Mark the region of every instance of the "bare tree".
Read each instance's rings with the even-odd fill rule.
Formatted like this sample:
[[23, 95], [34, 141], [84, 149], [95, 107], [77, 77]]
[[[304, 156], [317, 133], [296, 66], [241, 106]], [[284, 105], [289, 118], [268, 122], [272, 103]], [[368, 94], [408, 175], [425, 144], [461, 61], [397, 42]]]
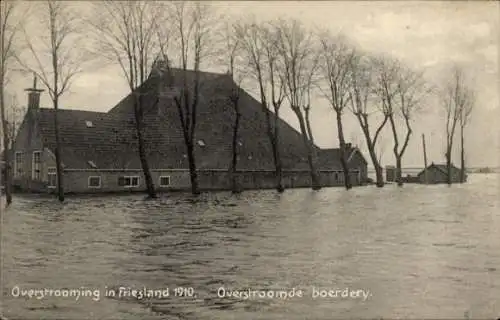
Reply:
[[[196, 165], [194, 147], [198, 108], [201, 97], [200, 93], [203, 85], [200, 73], [200, 67], [205, 60], [213, 55], [216, 50], [211, 36], [217, 29], [219, 22], [214, 8], [207, 2], [189, 2], [179, 1], [173, 3], [173, 8], [171, 18], [173, 29], [174, 39], [180, 60], [180, 80], [181, 86], [179, 95], [173, 98], [177, 107], [186, 147], [189, 166], [192, 194], [196, 195], [200, 193], [198, 182], [198, 177]], [[190, 78], [189, 73], [195, 74]]]
[[34, 73], [39, 80], [46, 86], [54, 108], [55, 149], [58, 198], [60, 202], [64, 201], [63, 171], [61, 161], [62, 154], [59, 130], [58, 114], [60, 97], [70, 89], [73, 80], [77, 74], [81, 72], [82, 63], [87, 60], [83, 50], [79, 50], [79, 43], [82, 39], [80, 20], [77, 13], [66, 3], [58, 1], [49, 0], [39, 4], [41, 19], [45, 25], [39, 30], [43, 34], [35, 38], [33, 27], [30, 33], [34, 34], [31, 38], [25, 29], [26, 48], [31, 60], [21, 55], [17, 56], [18, 63], [27, 71]]
[[464, 88], [463, 102], [460, 108], [459, 124], [460, 126], [460, 137], [461, 151], [460, 149], [461, 157], [460, 179], [461, 183], [466, 182], [466, 171], [465, 160], [464, 137], [464, 132], [466, 127], [469, 123], [475, 103], [475, 96], [474, 91], [470, 88]]
[[[7, 122], [7, 126], [3, 129], [6, 131], [8, 137], [5, 147], [7, 150], [11, 150], [19, 128], [20, 128], [21, 124], [26, 113], [26, 107], [20, 104], [18, 100], [16, 95], [12, 95], [6, 104], [5, 117]], [[8, 96], [6, 93], [6, 97]]]
[[[315, 86], [317, 82], [315, 78], [316, 73], [316, 69], [319, 65], [319, 57], [315, 56], [314, 58], [313, 65], [311, 71], [306, 79], [306, 84], [305, 82], [306, 90], [305, 103], [302, 107], [304, 114], [304, 118], [306, 126], [307, 135], [312, 145], [315, 145], [310, 116], [311, 112], [311, 101], [313, 86]], [[312, 148], [314, 154], [315, 149], [316, 148]]]
[[145, 110], [152, 107], [151, 103], [157, 105], [159, 97], [152, 102], [146, 99], [153, 89], [142, 86], [153, 72], [159, 72], [162, 79], [169, 79], [168, 74], [169, 70], [168, 45], [170, 40], [170, 25], [168, 21], [170, 7], [164, 3], [156, 1], [105, 1], [101, 3], [96, 3], [94, 19], [90, 20], [90, 24], [98, 42], [98, 49], [102, 53], [103, 57], [119, 65], [126, 80], [133, 99], [134, 122], [137, 141], [137, 149], [146, 183], [146, 191], [149, 198], [157, 198], [155, 187], [151, 174], [147, 153], [147, 143], [145, 139], [145, 129], [147, 125], [144, 120]]
[[374, 76], [374, 70], [373, 59], [365, 55], [359, 55], [351, 63], [352, 72], [351, 87], [350, 92], [351, 110], [357, 119], [360, 125], [365, 138], [369, 154], [376, 172], [376, 183], [377, 187], [383, 187], [384, 183], [383, 170], [380, 163], [380, 159], [378, 159], [375, 150], [378, 139], [382, 130], [389, 118], [388, 114], [385, 112], [382, 113], [382, 120], [376, 129], [374, 134], [372, 135], [369, 118], [379, 110], [373, 110]]
[[[12, 152], [15, 139], [20, 126], [26, 113], [26, 107], [20, 104], [17, 99], [16, 95], [8, 95], [4, 90], [5, 96], [3, 97], [5, 102], [5, 123], [2, 127], [2, 133], [4, 138], [2, 141], [2, 146], [5, 159], [5, 168], [9, 165], [9, 169], [13, 167], [13, 160], [10, 156]], [[7, 172], [5, 169], [2, 179], [6, 195], [6, 200], [9, 200], [8, 194], [10, 197], [10, 202], [6, 202], [8, 206], [12, 200], [11, 190], [12, 184], [12, 176], [7, 177]], [[11, 170], [8, 174], [12, 174]]]
[[[274, 165], [275, 166], [276, 190], [280, 193], [284, 191], [280, 143], [279, 118], [280, 110], [285, 97], [284, 83], [279, 73], [279, 67], [277, 59], [276, 32], [275, 34], [268, 24], [245, 23], [236, 26], [236, 35], [240, 39], [241, 51], [244, 62], [244, 66], [257, 82], [261, 103], [262, 111], [266, 117], [267, 134], [272, 148]], [[271, 115], [269, 110], [272, 105], [274, 115], [271, 120]]]
[[239, 132], [241, 117], [240, 103], [241, 89], [241, 83], [243, 79], [243, 73], [241, 68], [237, 68], [237, 64], [241, 63], [239, 58], [241, 50], [241, 40], [237, 36], [235, 25], [227, 23], [223, 36], [225, 45], [222, 56], [224, 60], [222, 64], [227, 66], [229, 75], [231, 78], [231, 82], [229, 85], [229, 92], [227, 92], [227, 97], [234, 112], [234, 118], [231, 147], [232, 151], [230, 168], [229, 168], [231, 183], [231, 188], [233, 193], [240, 193], [241, 189], [238, 184], [237, 173], [237, 167], [239, 155], [239, 146], [238, 142], [239, 138]]
[[307, 30], [296, 20], [287, 21], [280, 20], [274, 25], [278, 40], [276, 44], [278, 48], [278, 54], [282, 68], [281, 72], [282, 78], [285, 84], [286, 94], [288, 100], [291, 108], [297, 117], [307, 153], [307, 157], [310, 170], [313, 190], [321, 189], [321, 183], [314, 162], [314, 146], [311, 140], [308, 136], [305, 118], [302, 111], [304, 107], [308, 108], [312, 83], [311, 79], [317, 70], [318, 60], [313, 34]]
[[[452, 183], [452, 172], [451, 168], [452, 162], [452, 151], [455, 133], [457, 124], [465, 126], [472, 110], [474, 103], [474, 94], [466, 82], [465, 73], [462, 67], [455, 65], [452, 68], [450, 80], [445, 86], [442, 97], [442, 104], [445, 112], [446, 130], [446, 151], [445, 153], [447, 169], [447, 182], [450, 186]], [[465, 162], [464, 157], [466, 156], [462, 156], [463, 162]], [[462, 175], [465, 176], [465, 171]], [[466, 169], [463, 167], [462, 171]]]
[[6, 198], [6, 205], [9, 206], [12, 201], [11, 189], [12, 183], [12, 164], [10, 152], [10, 144], [12, 140], [9, 135], [10, 131], [8, 119], [6, 112], [5, 96], [6, 94], [6, 86], [8, 79], [7, 74], [9, 69], [9, 65], [15, 56], [15, 43], [19, 28], [19, 22], [14, 24], [16, 18], [14, 15], [16, 8], [16, 2], [12, 1], [1, 1], [0, 4], [0, 112], [3, 135], [3, 144], [4, 148], [3, 152], [4, 156], [5, 166], [4, 176], [2, 177]]
[[344, 174], [344, 183], [347, 190], [352, 189], [347, 161], [348, 151], [346, 147], [345, 137], [342, 119], [345, 110], [349, 103], [349, 90], [351, 82], [351, 66], [356, 54], [355, 48], [346, 41], [346, 39], [340, 36], [334, 37], [328, 33], [324, 33], [320, 39], [321, 47], [320, 52], [321, 60], [320, 71], [325, 89], [321, 88], [321, 90], [335, 112], [340, 150], [340, 160]]
[[[412, 134], [412, 121], [415, 114], [421, 108], [421, 102], [427, 91], [424, 85], [422, 74], [416, 72], [401, 64], [397, 59], [382, 57], [374, 61], [376, 68], [376, 83], [374, 87], [375, 91], [381, 102], [381, 111], [388, 117], [393, 137], [393, 151], [396, 162], [396, 181], [399, 187], [403, 185], [402, 174], [402, 158], [408, 146], [410, 138]], [[405, 132], [403, 135], [403, 141], [401, 146], [400, 136], [398, 132], [397, 123], [398, 117], [404, 121]]]

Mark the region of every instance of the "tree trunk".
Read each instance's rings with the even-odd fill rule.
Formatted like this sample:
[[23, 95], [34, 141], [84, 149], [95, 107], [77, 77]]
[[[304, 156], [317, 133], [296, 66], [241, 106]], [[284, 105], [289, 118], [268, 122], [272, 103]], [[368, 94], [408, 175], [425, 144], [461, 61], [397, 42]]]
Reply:
[[199, 187], [198, 184], [198, 179], [196, 166], [194, 154], [194, 148], [193, 141], [188, 141], [187, 146], [187, 153], [189, 165], [190, 177], [192, 193], [194, 195], [199, 195], [200, 193]]
[[58, 109], [58, 99], [57, 97], [53, 100], [54, 108], [54, 125], [56, 145], [55, 152], [56, 163], [57, 181], [58, 201], [63, 202], [64, 200], [64, 184], [62, 164], [61, 153], [61, 146], [59, 132]]
[[294, 107], [293, 110], [298, 118], [304, 145], [306, 149], [307, 153], [308, 164], [310, 169], [311, 178], [311, 182], [312, 182], [311, 186], [313, 190], [318, 190], [322, 188], [320, 183], [318, 174], [315, 167], [313, 158], [312, 149], [312, 143], [308, 136], [304, 118], [301, 111], [298, 107]]
[[450, 144], [447, 149], [446, 156], [447, 175], [447, 184], [450, 185], [452, 184], [451, 173], [451, 151], [452, 149]]
[[394, 143], [393, 148], [393, 153], [395, 157], [396, 163], [396, 175], [395, 179], [398, 186], [403, 186], [402, 175], [402, 171], [401, 156], [399, 152], [399, 141], [394, 118], [394, 116], [392, 113], [388, 116], [391, 127], [392, 130]]
[[[5, 114], [5, 108], [4, 91], [3, 82], [1, 78], [2, 83], [0, 83], [0, 110], [1, 120], [3, 131], [4, 159], [3, 157], [5, 167], [4, 170], [3, 182], [6, 199], [6, 206], [9, 206], [12, 202], [12, 193], [11, 195], [12, 179], [11, 171], [12, 163], [10, 153], [10, 143], [8, 127], [7, 120]], [[0, 75], [1, 76], [3, 79], [3, 75]]]
[[[197, 168], [196, 167], [194, 149], [194, 128], [196, 121], [194, 120], [195, 112], [197, 110], [193, 109], [191, 113], [188, 100], [188, 94], [186, 90], [184, 93], [184, 100], [182, 103], [176, 99], [176, 103], [183, 134], [187, 154], [190, 178], [191, 186], [191, 193], [194, 195], [199, 195], [200, 193], [198, 182]], [[184, 84], [184, 89], [188, 85]], [[197, 103], [192, 103], [194, 107]]]
[[6, 206], [9, 206], [12, 202], [12, 191], [11, 193], [12, 185], [12, 175], [11, 173], [12, 163], [10, 155], [6, 155], [11, 152], [9, 151], [11, 150], [4, 149], [4, 166], [5, 164], [3, 180], [4, 190], [6, 198]]
[[134, 103], [134, 112], [135, 118], [136, 130], [138, 141], [138, 148], [141, 165], [145, 179], [146, 186], [146, 190], [149, 198], [156, 198], [156, 193], [153, 181], [151, 175], [149, 165], [146, 154], [145, 144], [143, 136], [143, 115], [142, 102], [140, 97], [136, 96]]
[[280, 157], [279, 149], [278, 145], [279, 141], [278, 142], [279, 137], [278, 136], [274, 136], [271, 142], [273, 150], [273, 156], [275, 167], [276, 185], [276, 189], [279, 193], [283, 193], [285, 189], [282, 182], [283, 178], [282, 169], [282, 165]]
[[338, 113], [337, 111], [336, 116], [338, 132], [338, 136], [340, 148], [340, 160], [343, 171], [344, 177], [344, 183], [346, 190], [352, 189], [352, 185], [350, 179], [349, 169], [346, 157], [346, 147], [344, 134], [343, 132], [342, 115], [339, 111]]
[[402, 160], [400, 155], [398, 154], [396, 154], [396, 181], [398, 186], [403, 186], [402, 171]]
[[372, 143], [369, 143], [368, 146], [370, 157], [374, 166], [376, 173], [376, 186], [379, 187], [384, 187], [383, 171], [377, 158], [375, 152], [374, 147]]
[[[375, 144], [371, 139], [367, 120], [363, 121], [362, 115], [358, 114], [356, 116], [359, 122], [364, 135], [371, 160], [376, 172], [376, 187], [384, 187], [384, 180], [382, 168], [378, 159], [375, 152]], [[385, 123], [384, 121], [379, 129], [381, 129]], [[374, 136], [378, 136], [377, 134]], [[366, 120], [366, 115], [365, 118]]]
[[237, 105], [235, 105], [235, 121], [233, 129], [232, 149], [232, 153], [231, 176], [231, 185], [232, 193], [240, 193], [241, 191], [238, 185], [236, 172], [237, 168], [238, 146], [238, 133], [241, 114], [240, 115], [239, 109]]
[[461, 183], [467, 182], [465, 177], [466, 175], [465, 160], [464, 143], [464, 127], [462, 124], [461, 129], [461, 164], [460, 179]]
[[279, 108], [275, 105], [274, 109], [275, 113], [274, 120], [273, 153], [276, 171], [276, 188], [279, 193], [283, 193], [285, 189], [283, 185], [283, 177], [281, 157], [280, 150], [280, 143], [279, 120]]
[[310, 108], [305, 108], [305, 119], [307, 131], [307, 134], [312, 144], [314, 145], [314, 138], [312, 132], [310, 121]]
[[282, 167], [279, 149], [279, 131], [277, 127], [278, 125], [278, 114], [275, 108], [274, 121], [274, 133], [271, 123], [270, 115], [270, 111], [265, 107], [265, 104], [262, 104], [262, 110], [266, 116], [267, 132], [272, 149], [273, 159], [275, 168], [276, 186], [276, 190], [280, 193], [284, 192], [284, 189], [282, 181]]

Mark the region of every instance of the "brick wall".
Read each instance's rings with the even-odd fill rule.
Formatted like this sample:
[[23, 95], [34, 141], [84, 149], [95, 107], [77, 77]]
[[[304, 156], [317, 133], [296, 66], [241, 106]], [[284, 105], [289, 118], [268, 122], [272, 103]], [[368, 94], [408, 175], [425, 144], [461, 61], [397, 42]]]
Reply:
[[[70, 170], [64, 172], [64, 180], [65, 192], [74, 193], [88, 193], [111, 192], [127, 192], [142, 191], [146, 189], [145, 179], [142, 170], [110, 171], [68, 171]], [[190, 186], [189, 171], [166, 171], [152, 171], [151, 174], [155, 188], [159, 191], [164, 190], [188, 189]], [[139, 185], [132, 187], [120, 186], [118, 180], [124, 176], [139, 176]], [[101, 186], [98, 188], [89, 187], [89, 176], [99, 176], [101, 179]], [[170, 187], [160, 187], [160, 176], [169, 176], [171, 185]]]
[[[111, 171], [94, 171], [90, 170], [80, 171], [65, 170], [64, 180], [65, 192], [72, 193], [128, 192], [139, 191], [144, 191], [146, 188], [144, 177], [141, 170]], [[151, 173], [157, 191], [187, 190], [191, 189], [189, 171], [185, 170], [153, 170]], [[261, 172], [239, 172], [237, 179], [238, 183], [244, 190], [255, 189], [270, 189], [274, 188], [276, 182], [274, 172], [265, 171]], [[227, 171], [200, 171], [198, 174], [199, 188], [203, 190], [225, 190], [230, 189], [231, 185], [230, 176]], [[306, 171], [298, 172], [283, 172], [283, 183], [286, 188], [295, 188], [310, 187], [311, 183], [310, 173]], [[335, 172], [320, 172], [322, 185], [326, 187], [339, 186], [343, 186], [343, 173], [339, 171]], [[118, 179], [123, 176], [139, 176], [139, 185], [132, 187], [119, 186]], [[101, 186], [98, 188], [89, 187], [89, 177], [98, 175], [101, 179]], [[170, 187], [160, 187], [160, 176], [170, 176]], [[351, 180], [354, 185], [359, 185], [358, 173], [351, 173]]]

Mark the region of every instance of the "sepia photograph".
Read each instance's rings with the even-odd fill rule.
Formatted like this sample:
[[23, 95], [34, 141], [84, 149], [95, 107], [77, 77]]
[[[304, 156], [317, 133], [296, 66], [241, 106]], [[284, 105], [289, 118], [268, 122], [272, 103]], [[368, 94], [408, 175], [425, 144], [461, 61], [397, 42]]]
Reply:
[[431, 319], [500, 320], [500, 85], [499, 75], [500, 1], [179, 1], [133, 0], [127, 1], [1, 0], [0, 13], [0, 320], [60, 319], [123, 320]]

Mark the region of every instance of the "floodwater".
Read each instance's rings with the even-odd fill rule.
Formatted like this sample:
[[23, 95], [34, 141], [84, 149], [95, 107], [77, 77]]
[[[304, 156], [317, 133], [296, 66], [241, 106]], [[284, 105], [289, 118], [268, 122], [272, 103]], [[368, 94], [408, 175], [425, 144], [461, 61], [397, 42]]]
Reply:
[[[185, 194], [172, 194], [153, 201], [144, 201], [140, 195], [113, 197], [87, 197], [69, 198], [62, 206], [53, 199], [31, 196], [16, 197], [14, 207], [3, 213], [1, 233], [2, 285], [1, 314], [9, 319], [321, 319], [348, 318], [422, 318], [495, 319], [500, 317], [500, 244], [499, 175], [472, 174], [468, 184], [427, 186], [417, 185], [354, 188], [348, 192], [341, 188], [324, 189], [317, 192], [306, 189], [288, 190], [281, 196], [272, 191], [246, 192], [237, 197], [226, 193], [203, 195], [196, 200]], [[131, 297], [131, 289], [142, 290], [143, 296]], [[246, 291], [246, 295], [228, 296], [236, 291]]]

